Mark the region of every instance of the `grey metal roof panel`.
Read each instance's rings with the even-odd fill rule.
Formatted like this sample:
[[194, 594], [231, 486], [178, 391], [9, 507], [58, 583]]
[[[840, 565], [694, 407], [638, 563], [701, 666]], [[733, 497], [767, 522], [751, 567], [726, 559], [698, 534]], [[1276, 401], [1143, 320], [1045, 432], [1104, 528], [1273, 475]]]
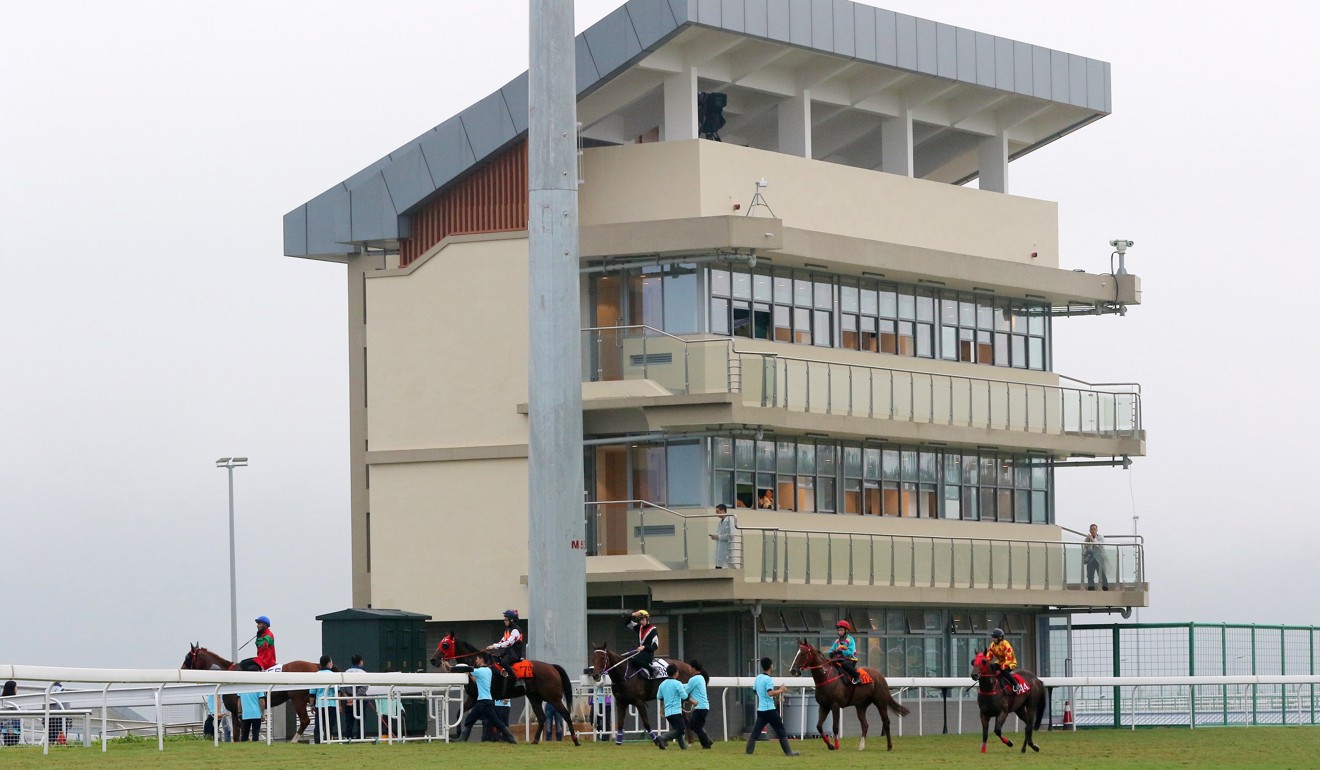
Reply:
[[[1022, 94], [1106, 113], [1111, 109], [1109, 64], [844, 0], [629, 0], [576, 38], [577, 88], [580, 96], [591, 91], [637, 59], [660, 46], [687, 26], [697, 25], [784, 42], [812, 50]], [[284, 220], [285, 252], [292, 256], [339, 256], [354, 251], [347, 241], [371, 241], [400, 236], [398, 218], [526, 131], [527, 73], [289, 213]]]

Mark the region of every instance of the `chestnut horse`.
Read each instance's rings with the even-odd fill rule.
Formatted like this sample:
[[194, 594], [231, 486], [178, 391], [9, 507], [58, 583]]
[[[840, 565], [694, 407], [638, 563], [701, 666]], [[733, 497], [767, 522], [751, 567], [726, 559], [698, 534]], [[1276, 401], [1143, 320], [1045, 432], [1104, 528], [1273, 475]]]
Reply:
[[[290, 740], [295, 743], [300, 741], [306, 728], [310, 722], [308, 706], [311, 699], [308, 690], [283, 690], [272, 693], [269, 707], [273, 708], [286, 702], [291, 702], [293, 710], [297, 718], [298, 728]], [[197, 644], [191, 644], [190, 651], [184, 659], [181, 669], [202, 671], [215, 670], [223, 671], [236, 670], [232, 662]], [[319, 669], [319, 665], [306, 661], [292, 661], [282, 665], [282, 671], [292, 673], [316, 673]], [[236, 727], [240, 719], [237, 696], [225, 695], [223, 699], [225, 707], [233, 716], [233, 723]]]
[[[538, 727], [533, 743], [538, 743], [546, 729], [546, 721], [542, 703], [549, 704], [567, 723], [574, 745], [580, 745], [575, 729], [571, 712], [572, 685], [565, 670], [560, 665], [528, 659], [532, 666], [532, 676], [523, 680], [510, 677], [492, 676], [491, 694], [494, 699], [507, 699], [526, 696], [537, 719]], [[481, 650], [471, 644], [456, 638], [452, 632], [442, 638], [430, 663], [446, 671], [461, 662], [469, 662]], [[476, 700], [476, 684], [470, 681], [465, 687], [465, 711], [471, 710]]]
[[[900, 716], [907, 716], [911, 711], [894, 699], [885, 678], [875, 668], [858, 668], [859, 675], [872, 681], [854, 685], [841, 669], [805, 640], [801, 639], [789, 672], [795, 676], [802, 671], [809, 671], [814, 681], [815, 697], [819, 705], [819, 715], [816, 729], [829, 750], [838, 750], [839, 743], [841, 708], [855, 706], [861, 730], [858, 750], [864, 749], [869, 726], [866, 716], [867, 708], [873, 704], [878, 708], [883, 727], [882, 732], [887, 742], [887, 750], [892, 750], [892, 743], [889, 708]], [[833, 742], [824, 734], [823, 726], [827, 712], [833, 716], [832, 732]]]
[[[623, 725], [627, 707], [635, 707], [649, 736], [654, 740], [657, 735], [651, 724], [646, 703], [656, 700], [656, 693], [663, 678], [644, 678], [635, 671], [628, 673], [627, 657], [607, 649], [605, 642], [595, 646], [591, 654], [591, 674], [598, 683], [606, 675], [610, 677], [615, 713], [615, 743], [620, 746], [623, 742]], [[670, 661], [677, 666], [677, 679], [685, 684], [697, 673], [690, 665], [678, 660]]]
[[1025, 739], [1021, 750], [1024, 754], [1028, 746], [1038, 753], [1039, 748], [1033, 741], [1033, 731], [1038, 730], [1047, 707], [1047, 695], [1045, 686], [1033, 673], [1018, 668], [1014, 673], [1026, 682], [1030, 689], [1024, 693], [1015, 693], [1005, 687], [999, 673], [999, 664], [993, 661], [981, 650], [971, 662], [973, 679], [979, 683], [977, 700], [981, 718], [983, 738], [981, 752], [986, 752], [989, 719], [993, 716], [996, 720], [994, 732], [1006, 746], [1012, 748], [1013, 742], [1002, 735], [1003, 724], [1010, 713], [1016, 714], [1025, 726]]

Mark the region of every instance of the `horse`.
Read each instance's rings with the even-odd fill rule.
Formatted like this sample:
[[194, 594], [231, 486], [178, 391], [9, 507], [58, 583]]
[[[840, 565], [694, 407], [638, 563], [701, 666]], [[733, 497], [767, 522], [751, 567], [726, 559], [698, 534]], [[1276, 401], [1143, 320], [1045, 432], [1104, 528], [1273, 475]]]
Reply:
[[[611, 681], [615, 713], [615, 744], [621, 746], [623, 742], [623, 724], [627, 706], [632, 706], [636, 709], [649, 736], [654, 740], [658, 734], [652, 727], [646, 704], [656, 699], [661, 679], [656, 678], [646, 679], [634, 673], [630, 675], [626, 673], [629, 667], [624, 662], [628, 658], [608, 649], [606, 643], [594, 645], [591, 655], [591, 674], [598, 683], [607, 674]], [[690, 666], [682, 661], [669, 661], [677, 666], [677, 679], [685, 684], [698, 673]]]
[[[899, 716], [907, 716], [911, 711], [894, 699], [885, 678], [875, 668], [858, 668], [863, 683], [853, 685], [842, 670], [803, 638], [789, 670], [795, 676], [802, 671], [809, 671], [814, 681], [815, 697], [819, 705], [817, 732], [830, 750], [839, 749], [840, 719], [842, 707], [855, 707], [861, 728], [858, 750], [864, 750], [869, 726], [866, 713], [868, 707], [874, 704], [879, 712], [883, 727], [882, 733], [887, 741], [887, 750], [893, 750], [889, 714], [891, 707]], [[832, 743], [822, 730], [827, 712], [832, 715]]]
[[[272, 692], [270, 707], [274, 707], [290, 701], [297, 719], [298, 728], [290, 740], [295, 743], [299, 742], [311, 720], [308, 706], [311, 699], [308, 689]], [[190, 644], [190, 650], [183, 662], [180, 669], [201, 671], [214, 670], [236, 670], [232, 662], [197, 644]], [[320, 669], [318, 665], [307, 661], [292, 661], [282, 665], [282, 671], [291, 673], [316, 672]], [[225, 708], [233, 714], [234, 725], [238, 725], [240, 716], [237, 696], [226, 694], [223, 698]]]
[[1006, 690], [999, 675], [999, 666], [984, 651], [980, 651], [971, 662], [973, 679], [979, 683], [977, 700], [982, 724], [982, 739], [981, 752], [986, 753], [989, 720], [992, 716], [996, 719], [994, 732], [1006, 746], [1012, 748], [1013, 742], [1002, 735], [1002, 727], [1009, 713], [1016, 714], [1025, 726], [1025, 739], [1021, 750], [1024, 754], [1028, 746], [1038, 753], [1040, 748], [1033, 742], [1033, 731], [1039, 729], [1047, 707], [1047, 691], [1041, 680], [1029, 671], [1018, 669], [1014, 672], [1029, 685], [1027, 693], [1016, 693]]
[[[526, 696], [537, 719], [538, 727], [533, 743], [538, 743], [547, 729], [543, 703], [549, 704], [567, 723], [574, 745], [579, 746], [571, 712], [572, 686], [566, 671], [559, 665], [541, 661], [527, 660], [531, 665], [531, 676], [524, 679], [496, 676], [492, 677], [491, 694], [495, 700]], [[441, 639], [430, 662], [443, 670], [449, 671], [460, 660], [474, 656], [483, 650], [457, 638], [452, 632]], [[470, 681], [465, 687], [465, 711], [472, 708], [476, 700], [476, 684]]]

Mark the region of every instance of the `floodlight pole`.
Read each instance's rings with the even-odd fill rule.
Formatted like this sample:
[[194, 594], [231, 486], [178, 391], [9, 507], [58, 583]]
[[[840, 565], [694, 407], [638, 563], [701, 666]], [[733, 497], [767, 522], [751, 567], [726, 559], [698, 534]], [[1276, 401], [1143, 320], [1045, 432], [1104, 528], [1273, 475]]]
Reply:
[[577, 144], [574, 10], [572, 0], [530, 0], [530, 59], [528, 93], [529, 265], [528, 511], [529, 539], [528, 548], [529, 646], [537, 657], [575, 670], [586, 657], [586, 568], [581, 384], [582, 378], [577, 173]]
[[246, 467], [248, 458], [228, 457], [216, 461], [217, 467], [225, 468], [228, 474], [229, 552], [230, 583], [231, 625], [231, 662], [238, 663], [238, 645], [236, 589], [236, 557], [233, 470], [237, 467]]

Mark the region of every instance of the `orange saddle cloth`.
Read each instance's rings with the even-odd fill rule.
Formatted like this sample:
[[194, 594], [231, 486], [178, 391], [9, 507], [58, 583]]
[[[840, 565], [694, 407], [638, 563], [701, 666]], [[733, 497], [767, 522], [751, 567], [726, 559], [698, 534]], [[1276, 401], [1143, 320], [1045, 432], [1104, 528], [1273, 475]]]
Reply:
[[513, 672], [516, 677], [520, 679], [524, 679], [531, 678], [533, 674], [533, 666], [531, 662], [525, 659], [515, 662], [511, 667]]
[[858, 672], [861, 684], [869, 684], [874, 681], [870, 674], [864, 669], [859, 668]]

